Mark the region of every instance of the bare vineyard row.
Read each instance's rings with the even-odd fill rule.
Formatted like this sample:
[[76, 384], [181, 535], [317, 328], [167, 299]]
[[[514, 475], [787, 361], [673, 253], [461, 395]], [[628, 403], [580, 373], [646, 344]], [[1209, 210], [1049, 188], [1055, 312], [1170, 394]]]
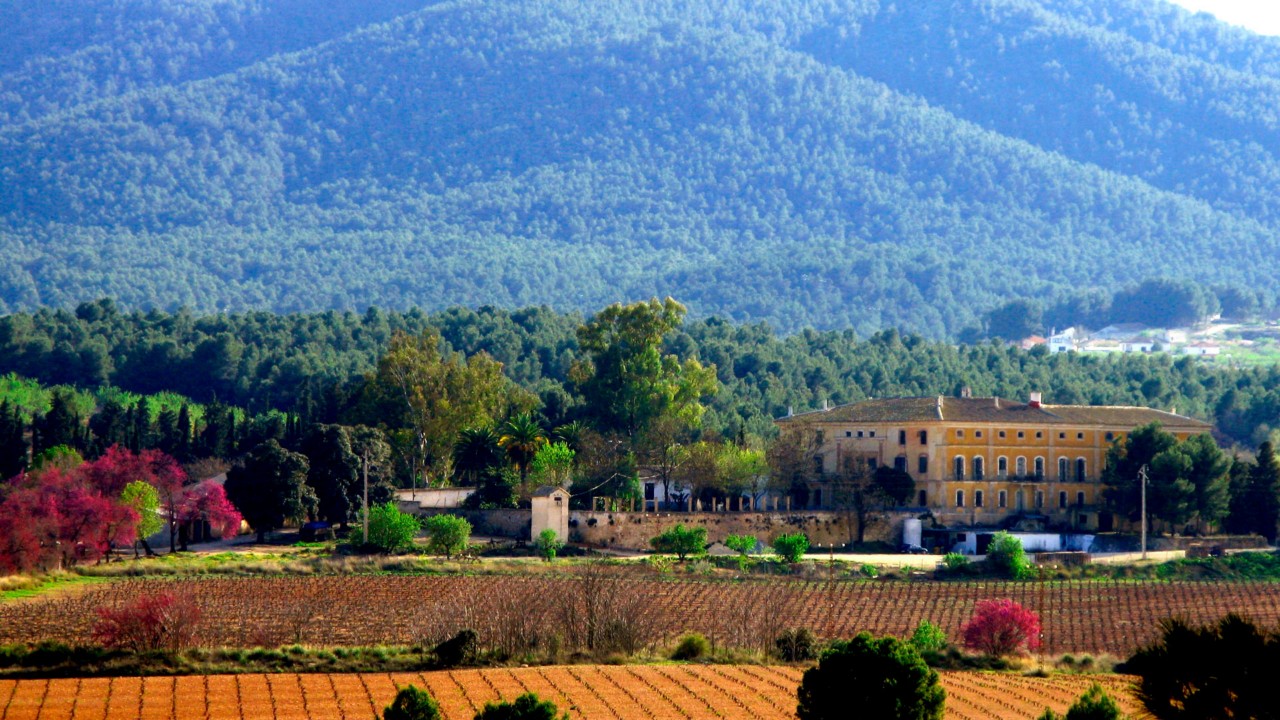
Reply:
[[[485, 703], [533, 692], [568, 712], [572, 720], [786, 720], [794, 717], [796, 690], [802, 670], [789, 667], [735, 666], [590, 666], [584, 665], [401, 674], [295, 674], [36, 680], [0, 680], [0, 720], [176, 720], [180, 718], [205, 718], [209, 720], [363, 720], [373, 718], [392, 698], [398, 686], [414, 684], [427, 689], [440, 705], [444, 720], [470, 720]], [[977, 673], [943, 673], [948, 720], [1030, 720], [1049, 706], [1060, 713], [1096, 679], [1075, 675], [1043, 678]], [[1127, 713], [1138, 713], [1130, 678], [1107, 676], [1101, 680]]]
[[98, 607], [117, 606], [137, 596], [166, 589], [192, 595], [204, 613], [201, 641], [206, 645], [241, 646], [298, 643], [318, 645], [431, 644], [468, 627], [478, 631], [485, 646], [517, 654], [554, 645], [566, 649], [606, 647], [626, 652], [664, 645], [686, 630], [704, 632], [714, 643], [743, 648], [768, 648], [782, 629], [805, 626], [826, 637], [849, 636], [859, 631], [906, 636], [922, 618], [939, 624], [955, 642], [979, 600], [1009, 597], [1038, 612], [1043, 622], [1045, 653], [1109, 653], [1123, 658], [1156, 636], [1160, 619], [1176, 615], [1195, 622], [1210, 622], [1233, 610], [1269, 626], [1280, 620], [1280, 594], [1274, 584], [1226, 582], [1150, 583], [1120, 582], [1010, 583], [865, 582], [832, 584], [784, 580], [742, 582], [646, 579], [588, 572], [574, 577], [520, 576], [342, 576], [227, 579], [131, 580], [88, 586], [78, 593], [0, 604], [0, 642], [87, 641]]

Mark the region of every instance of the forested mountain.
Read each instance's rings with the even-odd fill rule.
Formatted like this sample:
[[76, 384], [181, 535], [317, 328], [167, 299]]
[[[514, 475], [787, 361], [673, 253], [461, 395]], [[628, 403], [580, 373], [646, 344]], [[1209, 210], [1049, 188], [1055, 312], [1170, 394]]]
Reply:
[[781, 329], [898, 327], [938, 338], [956, 335], [991, 308], [1018, 297], [1052, 298], [1161, 276], [1258, 289], [1273, 305], [1280, 216], [1280, 45], [1153, 0], [958, 0], [890, 3], [873, 0], [736, 0], [720, 3], [558, 0], [315, 3], [302, 0], [21, 0], [0, 6], [8, 46], [0, 59], [0, 250], [0, 311], [59, 305], [110, 295], [130, 307], [303, 310], [545, 304], [560, 310], [591, 310], [613, 301], [673, 293], [703, 314], [768, 322]]

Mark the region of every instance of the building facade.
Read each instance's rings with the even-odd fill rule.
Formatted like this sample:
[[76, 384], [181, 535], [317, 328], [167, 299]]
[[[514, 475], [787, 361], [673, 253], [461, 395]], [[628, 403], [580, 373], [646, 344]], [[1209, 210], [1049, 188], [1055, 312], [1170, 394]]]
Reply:
[[1035, 392], [1026, 404], [995, 397], [979, 398], [961, 396], [870, 400], [777, 419], [780, 430], [807, 436], [813, 449], [809, 507], [831, 507], [831, 479], [852, 462], [862, 462], [870, 470], [886, 465], [907, 472], [915, 482], [915, 496], [908, 504], [911, 509], [931, 513], [936, 523], [954, 527], [996, 527], [1026, 519], [1047, 528], [1084, 532], [1112, 530], [1114, 519], [1103, 504], [1101, 476], [1108, 448], [1135, 428], [1157, 421], [1180, 440], [1211, 430], [1208, 423], [1164, 411], [1140, 407], [1047, 405]]

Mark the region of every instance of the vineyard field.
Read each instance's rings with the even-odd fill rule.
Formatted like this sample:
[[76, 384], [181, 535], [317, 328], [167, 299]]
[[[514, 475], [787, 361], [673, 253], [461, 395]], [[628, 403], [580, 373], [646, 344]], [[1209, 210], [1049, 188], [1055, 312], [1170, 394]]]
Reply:
[[[801, 668], [717, 665], [689, 666], [596, 666], [582, 665], [397, 674], [290, 674], [36, 680], [0, 680], [0, 720], [96, 720], [204, 718], [210, 720], [338, 720], [370, 719], [391, 701], [397, 686], [413, 684], [426, 688], [439, 703], [444, 720], [470, 720], [485, 703], [532, 691], [553, 702], [573, 720], [782, 720], [794, 718], [796, 690], [802, 674]], [[1121, 676], [1053, 676], [1046, 678], [971, 672], [941, 673], [947, 696], [947, 720], [1031, 720], [1049, 707], [1061, 713], [1093, 682], [1100, 682], [1128, 713], [1137, 714], [1140, 707], [1132, 695], [1132, 679]]]
[[583, 647], [586, 616], [625, 627], [632, 647], [660, 649], [685, 631], [699, 631], [723, 646], [768, 649], [783, 628], [809, 627], [823, 637], [844, 637], [860, 631], [907, 636], [922, 618], [940, 625], [955, 643], [978, 600], [1009, 597], [1041, 614], [1045, 653], [1107, 653], [1122, 658], [1157, 637], [1159, 620], [1171, 615], [1206, 624], [1233, 610], [1267, 626], [1280, 622], [1280, 595], [1275, 584], [1240, 582], [1067, 582], [1033, 583], [973, 582], [811, 582], [785, 579], [733, 581], [585, 573], [581, 575], [395, 576], [352, 575], [254, 578], [192, 578], [176, 580], [126, 580], [88, 585], [55, 595], [0, 603], [0, 643], [43, 641], [88, 642], [98, 607], [117, 606], [141, 595], [167, 590], [191, 595], [203, 610], [200, 644], [207, 646], [275, 646], [293, 643], [326, 646], [435, 643], [466, 627], [478, 631], [484, 644], [518, 655], [554, 634], [565, 647]]

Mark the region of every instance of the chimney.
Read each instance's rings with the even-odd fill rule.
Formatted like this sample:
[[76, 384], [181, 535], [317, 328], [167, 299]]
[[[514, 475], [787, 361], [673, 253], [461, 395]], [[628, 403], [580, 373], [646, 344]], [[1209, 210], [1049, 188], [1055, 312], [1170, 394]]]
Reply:
[[966, 385], [961, 388], [960, 397], [966, 399], [972, 398], [972, 392], [970, 387]]
[[1030, 393], [1029, 406], [1033, 408], [1040, 408], [1042, 404], [1042, 393], [1038, 391], [1034, 391]]
[[793, 417], [794, 415], [793, 406], [788, 405], [788, 408], [787, 413], [787, 417]]
[[824, 397], [823, 404], [823, 408], [822, 406], [823, 411], [827, 411], [829, 409], [828, 400]]
[[1000, 399], [998, 396], [995, 396], [994, 398], [993, 396], [994, 406], [997, 409], [1001, 408], [1000, 407]]

